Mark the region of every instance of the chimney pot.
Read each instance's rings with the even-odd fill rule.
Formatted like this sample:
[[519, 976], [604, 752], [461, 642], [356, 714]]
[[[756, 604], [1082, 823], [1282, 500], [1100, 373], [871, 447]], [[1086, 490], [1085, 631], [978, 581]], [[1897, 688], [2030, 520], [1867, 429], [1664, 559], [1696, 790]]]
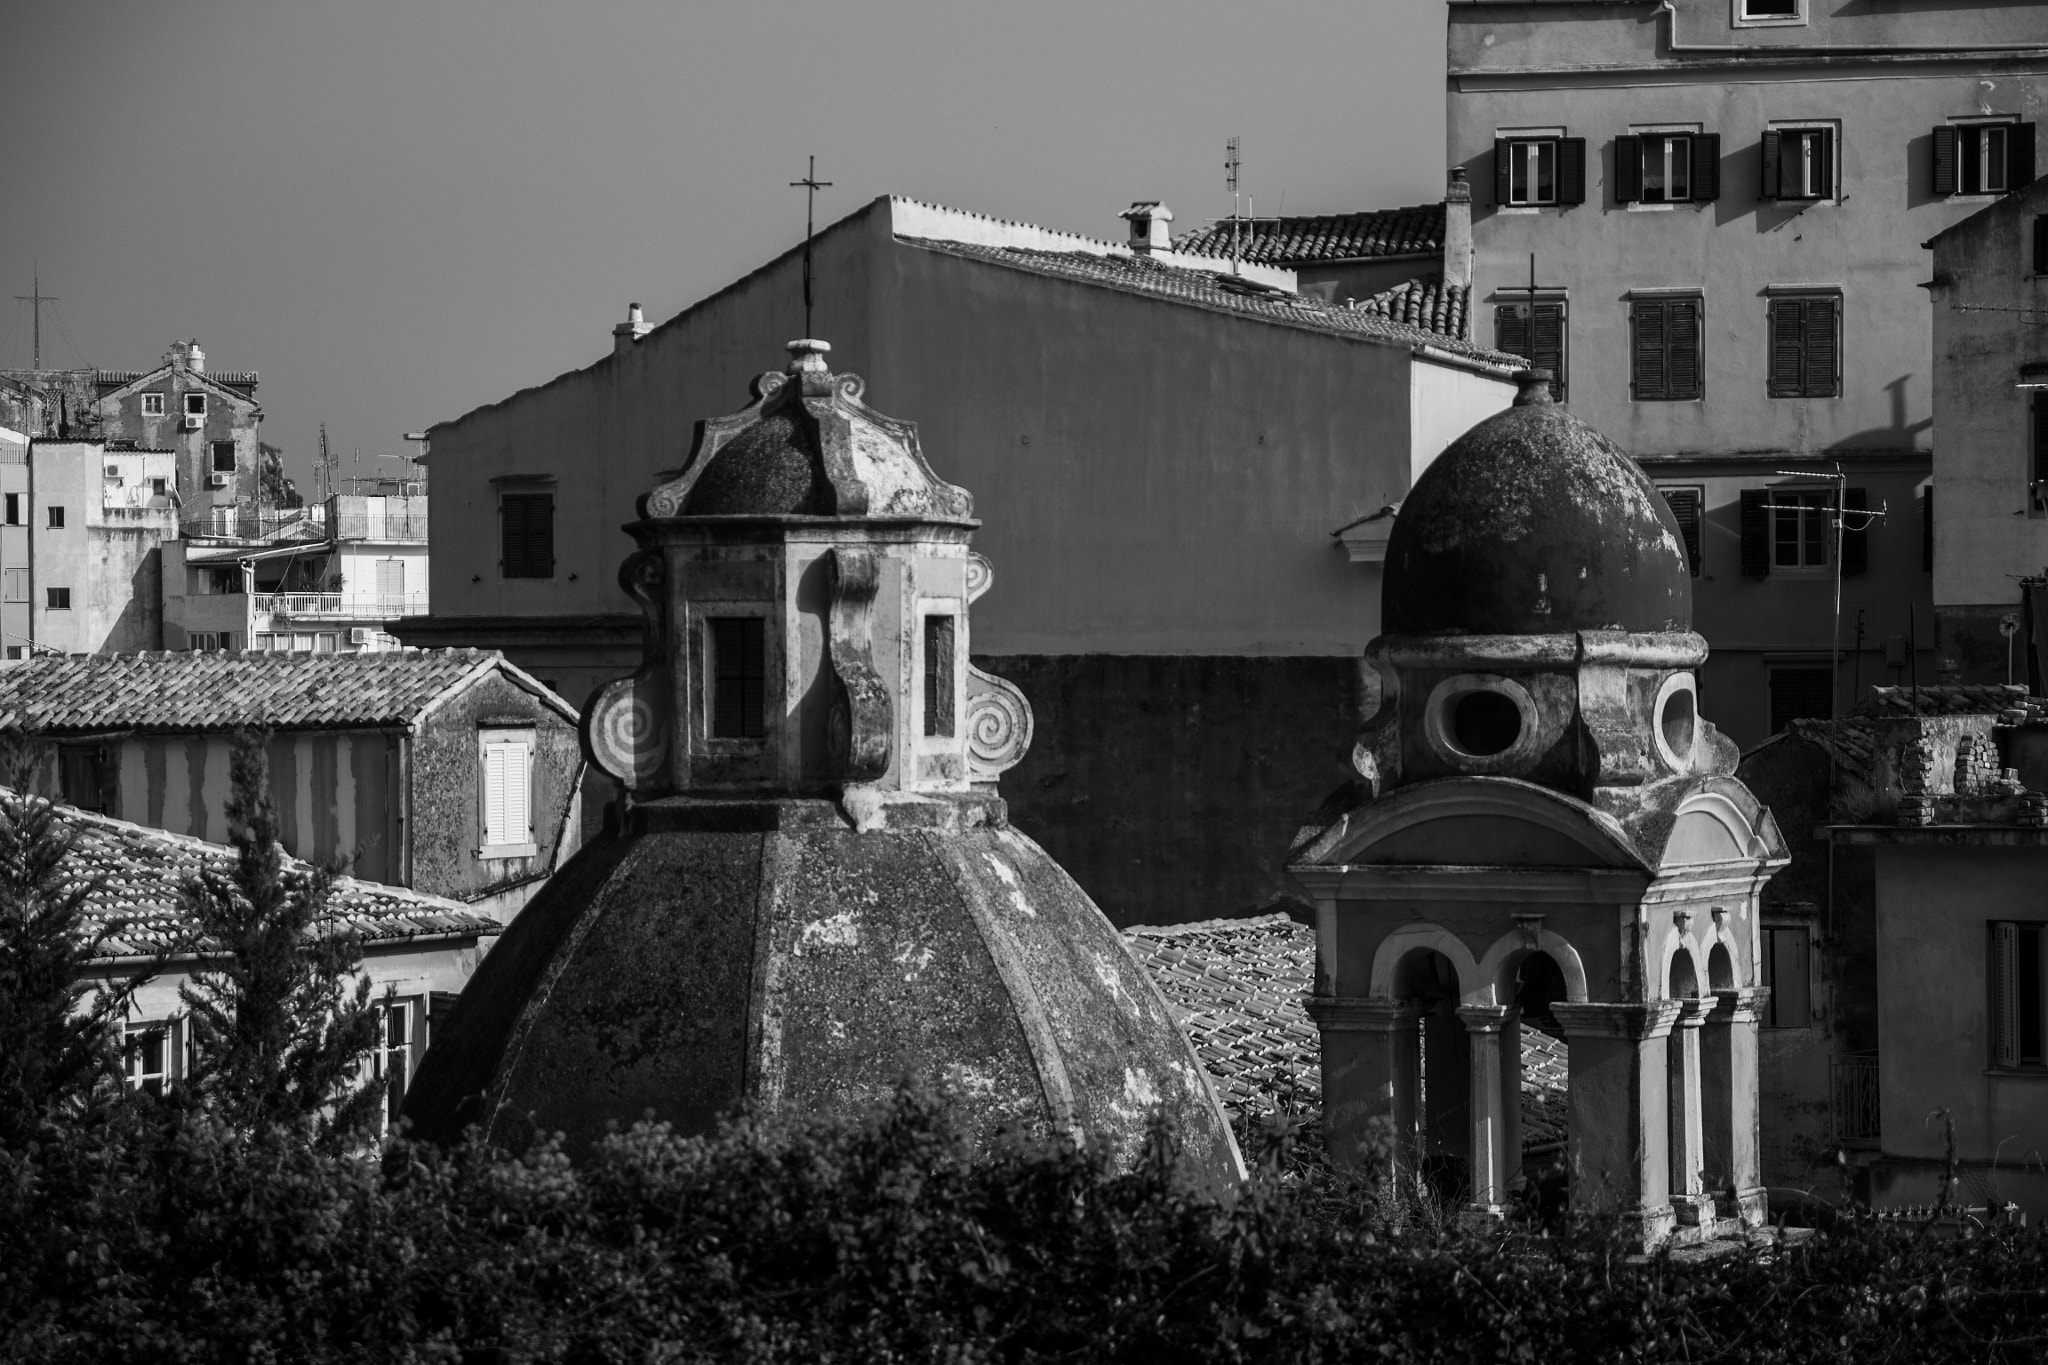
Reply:
[[628, 318], [613, 328], [615, 355], [626, 351], [652, 330], [651, 325], [645, 321], [640, 302], [629, 303]]
[[1172, 247], [1170, 225], [1174, 215], [1166, 205], [1159, 201], [1134, 201], [1130, 208], [1120, 214], [1130, 225], [1129, 243], [1133, 251], [1142, 255], [1156, 251], [1170, 251]]

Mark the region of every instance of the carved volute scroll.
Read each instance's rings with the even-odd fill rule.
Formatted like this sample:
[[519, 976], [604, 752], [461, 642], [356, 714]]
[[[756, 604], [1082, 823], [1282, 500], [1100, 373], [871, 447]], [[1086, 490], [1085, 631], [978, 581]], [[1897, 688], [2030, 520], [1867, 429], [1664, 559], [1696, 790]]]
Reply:
[[829, 656], [834, 678], [834, 699], [830, 722], [831, 758], [835, 774], [842, 783], [874, 782], [886, 773], [891, 758], [893, 714], [891, 693], [874, 665], [872, 646], [872, 608], [880, 583], [879, 563], [871, 549], [839, 546], [827, 553], [830, 611], [828, 624]]
[[1029, 702], [1013, 683], [969, 665], [967, 678], [968, 686], [966, 722], [969, 772], [976, 782], [993, 783], [1002, 773], [1020, 762], [1029, 748], [1033, 734], [1033, 719]]
[[642, 667], [633, 674], [600, 687], [585, 707], [581, 728], [586, 755], [594, 765], [638, 796], [652, 795], [662, 785], [671, 745], [672, 728], [665, 683], [668, 676], [661, 596], [668, 575], [660, 552], [643, 550], [627, 557], [620, 569], [620, 584], [641, 606], [645, 619]]

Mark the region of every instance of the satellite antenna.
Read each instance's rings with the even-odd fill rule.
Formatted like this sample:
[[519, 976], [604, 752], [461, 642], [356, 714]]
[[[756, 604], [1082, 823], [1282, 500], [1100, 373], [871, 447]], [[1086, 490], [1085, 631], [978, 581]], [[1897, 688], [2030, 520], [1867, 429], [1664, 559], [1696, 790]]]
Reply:
[[1239, 239], [1240, 207], [1239, 194], [1240, 138], [1233, 136], [1227, 140], [1225, 168], [1227, 173], [1227, 187], [1233, 198], [1231, 245], [1232, 274], [1239, 274]]

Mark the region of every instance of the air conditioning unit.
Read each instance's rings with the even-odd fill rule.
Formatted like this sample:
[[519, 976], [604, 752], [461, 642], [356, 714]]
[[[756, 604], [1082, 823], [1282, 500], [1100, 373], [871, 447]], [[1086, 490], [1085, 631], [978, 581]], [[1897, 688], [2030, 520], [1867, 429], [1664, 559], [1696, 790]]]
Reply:
[[205, 419], [202, 414], [184, 414], [183, 419], [183, 429], [190, 431], [199, 430], [204, 427]]
[[370, 628], [360, 627], [355, 627], [349, 629], [349, 642], [353, 645], [366, 645], [371, 643], [373, 633]]
[[213, 473], [208, 476], [208, 486], [215, 489], [228, 488], [229, 476], [221, 473]]

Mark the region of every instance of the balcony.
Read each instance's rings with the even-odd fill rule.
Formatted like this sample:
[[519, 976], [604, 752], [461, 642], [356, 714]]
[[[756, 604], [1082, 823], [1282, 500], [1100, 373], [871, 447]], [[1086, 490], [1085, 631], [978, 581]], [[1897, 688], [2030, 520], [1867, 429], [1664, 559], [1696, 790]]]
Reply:
[[397, 617], [426, 614], [428, 610], [428, 593], [420, 592], [395, 594], [291, 593], [256, 594], [251, 604], [256, 615], [305, 620], [360, 620], [379, 621]]

